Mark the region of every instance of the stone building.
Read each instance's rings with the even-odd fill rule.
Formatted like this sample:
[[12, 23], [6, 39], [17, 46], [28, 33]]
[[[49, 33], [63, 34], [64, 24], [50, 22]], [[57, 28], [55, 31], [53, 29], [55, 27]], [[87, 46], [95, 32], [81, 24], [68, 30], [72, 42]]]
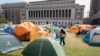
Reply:
[[50, 24], [54, 23], [66, 25], [70, 25], [78, 23], [82, 24], [83, 23], [84, 9], [85, 6], [83, 5], [75, 4], [75, 0], [55, 0], [51, 1], [52, 0], [48, 1], [43, 1], [37, 2], [23, 3], [16, 3], [15, 5], [15, 2], [13, 6], [13, 4], [9, 5], [10, 4], [3, 4], [5, 5], [1, 7], [5, 8], [3, 9], [6, 10], [6, 14], [8, 11], [8, 16], [7, 14], [8, 19], [14, 23], [19, 23], [25, 21], [29, 21], [33, 22], [37, 24], [43, 24], [50, 23]]

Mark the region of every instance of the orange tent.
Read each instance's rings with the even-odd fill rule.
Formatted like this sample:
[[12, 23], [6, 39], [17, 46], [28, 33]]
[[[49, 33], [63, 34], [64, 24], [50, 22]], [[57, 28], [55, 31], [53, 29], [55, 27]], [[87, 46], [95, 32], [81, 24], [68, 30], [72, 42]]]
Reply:
[[76, 26], [71, 26], [68, 31], [69, 32], [74, 33], [78, 33], [79, 31], [78, 27]]
[[46, 33], [42, 32], [38, 32], [41, 31], [38, 27], [38, 26], [30, 22], [24, 22], [20, 24], [15, 27], [14, 30], [15, 35], [21, 40], [28, 40], [32, 41], [40, 37], [44, 34], [44, 36], [48, 37], [47, 36], [46, 34], [48, 33], [44, 32]]
[[82, 30], [87, 29], [85, 25], [80, 25], [80, 32], [82, 32]]
[[87, 29], [92, 29], [93, 27], [91, 25], [87, 24], [85, 25]]
[[23, 25], [18, 25], [14, 28], [14, 32], [17, 36], [21, 36], [25, 34], [30, 32], [28, 28], [27, 29], [27, 25], [26, 27]]
[[87, 24], [83, 24], [85, 25], [80, 25], [80, 32], [82, 32], [82, 30], [91, 30], [92, 28], [92, 26]]

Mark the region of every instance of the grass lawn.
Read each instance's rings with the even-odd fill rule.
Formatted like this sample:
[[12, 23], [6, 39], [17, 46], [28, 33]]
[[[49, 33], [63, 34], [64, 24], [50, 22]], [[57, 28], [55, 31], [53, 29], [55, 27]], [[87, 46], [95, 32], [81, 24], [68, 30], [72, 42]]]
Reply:
[[80, 37], [76, 37], [75, 34], [69, 33], [67, 33], [66, 42], [66, 46], [65, 44], [64, 49], [67, 55], [68, 54], [70, 56], [100, 56], [100, 45], [99, 47], [95, 46], [90, 46], [82, 41], [81, 35]]
[[[81, 37], [75, 37], [75, 34], [71, 33], [67, 33], [66, 40], [65, 38], [66, 44], [67, 45], [63, 46], [63, 47], [65, 51], [66, 54], [68, 54], [68, 56], [100, 56], [100, 47], [92, 46], [90, 46], [83, 42]], [[24, 50], [22, 49], [15, 51], [5, 54], [0, 54], [0, 56], [21, 56], [21, 52]], [[24, 46], [25, 47], [30, 43], [28, 42], [22, 42], [22, 43]]]

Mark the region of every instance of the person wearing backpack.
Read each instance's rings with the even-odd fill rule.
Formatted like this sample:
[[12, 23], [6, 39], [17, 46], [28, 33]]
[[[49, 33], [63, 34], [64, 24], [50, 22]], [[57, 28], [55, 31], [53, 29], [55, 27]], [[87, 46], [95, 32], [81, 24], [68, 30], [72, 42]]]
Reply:
[[61, 28], [60, 35], [60, 45], [63, 45], [61, 44], [65, 45], [65, 41], [64, 40], [66, 36], [66, 34], [64, 30], [62, 29]]

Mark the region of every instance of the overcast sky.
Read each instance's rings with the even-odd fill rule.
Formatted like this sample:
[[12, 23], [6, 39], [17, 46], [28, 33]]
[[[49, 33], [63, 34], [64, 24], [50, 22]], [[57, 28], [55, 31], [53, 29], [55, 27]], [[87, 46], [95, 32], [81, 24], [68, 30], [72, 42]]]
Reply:
[[[90, 0], [76, 0], [76, 3], [78, 3], [82, 5], [85, 5], [85, 10], [84, 17], [88, 17], [88, 15], [90, 7]], [[7, 3], [20, 2], [27, 1], [25, 2], [34, 1], [44, 1], [42, 0], [0, 0], [0, 4]]]

